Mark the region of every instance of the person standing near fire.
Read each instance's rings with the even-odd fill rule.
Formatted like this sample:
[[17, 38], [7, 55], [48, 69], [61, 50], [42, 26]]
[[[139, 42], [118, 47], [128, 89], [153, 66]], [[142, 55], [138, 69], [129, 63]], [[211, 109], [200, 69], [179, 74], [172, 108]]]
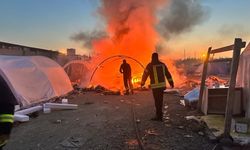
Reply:
[[129, 89], [133, 95], [133, 87], [132, 82], [131, 69], [130, 65], [127, 63], [125, 59], [124, 58], [123, 62], [120, 67], [120, 73], [124, 74], [123, 75], [124, 86], [126, 90], [126, 93], [124, 94], [129, 94]]
[[14, 112], [15, 106], [17, 103], [16, 99], [6, 82], [0, 74], [0, 150], [6, 145], [8, 140], [10, 137], [10, 135], [14, 120]]
[[165, 75], [172, 89], [174, 87], [174, 83], [171, 75], [167, 67], [164, 63], [160, 62], [158, 57], [158, 53], [153, 53], [151, 62], [148, 64], [144, 71], [141, 82], [141, 86], [144, 86], [149, 75], [150, 79], [150, 87], [151, 87], [155, 103], [156, 112], [156, 116], [150, 120], [157, 121], [162, 121], [163, 119], [163, 114], [162, 110], [163, 104], [163, 95], [164, 91], [166, 88], [166, 84]]

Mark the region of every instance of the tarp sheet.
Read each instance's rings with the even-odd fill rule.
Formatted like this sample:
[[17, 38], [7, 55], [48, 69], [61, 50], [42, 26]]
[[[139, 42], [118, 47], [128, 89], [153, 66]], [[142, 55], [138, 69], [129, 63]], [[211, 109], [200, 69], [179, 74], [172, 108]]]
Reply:
[[46, 57], [40, 56], [0, 56], [0, 74], [7, 82], [12, 91], [20, 104], [25, 107], [35, 103], [41, 102], [55, 97], [64, 95], [73, 90], [71, 83], [67, 75], [61, 66], [60, 66], [54, 61]]
[[199, 93], [200, 89], [198, 88], [194, 88], [193, 90], [184, 95], [184, 99], [189, 102], [193, 102], [198, 101], [199, 97]]
[[243, 52], [240, 57], [239, 66], [237, 76], [237, 86], [243, 87], [243, 106], [245, 106], [244, 109], [246, 112], [246, 117], [249, 118], [250, 118], [250, 42]]

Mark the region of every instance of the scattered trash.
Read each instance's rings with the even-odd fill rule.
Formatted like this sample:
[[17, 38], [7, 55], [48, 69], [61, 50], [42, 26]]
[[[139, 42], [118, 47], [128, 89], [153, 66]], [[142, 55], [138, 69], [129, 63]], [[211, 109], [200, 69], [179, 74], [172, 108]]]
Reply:
[[194, 136], [190, 135], [184, 135], [185, 138], [192, 138]]
[[126, 141], [127, 146], [128, 144], [128, 148], [129, 150], [136, 149], [137, 149], [139, 144], [137, 140], [135, 139], [130, 139]]
[[68, 138], [59, 144], [61, 145], [61, 146], [68, 149], [69, 148], [79, 148], [83, 145], [81, 141], [82, 141], [82, 138], [78, 137], [71, 137], [69, 138]]
[[184, 126], [178, 126], [179, 129], [184, 129]]
[[100, 85], [96, 85], [98, 86], [93, 87], [95, 86], [91, 86], [87, 88], [84, 88], [83, 91], [94, 91], [98, 93], [100, 93], [104, 95], [120, 95], [121, 94], [119, 90], [115, 91], [114, 91], [107, 89], [104, 87]]
[[171, 127], [171, 124], [165, 124], [166, 127]]
[[158, 133], [153, 129], [147, 129], [149, 130], [145, 130], [146, 134], [151, 135], [159, 135], [159, 133]]
[[199, 117], [193, 116], [186, 116], [185, 118], [188, 120], [194, 120], [198, 122], [201, 122], [201, 119], [197, 118]]
[[200, 131], [199, 131], [198, 134], [202, 136], [206, 135], [202, 132]]
[[136, 123], [140, 123], [141, 122], [140, 119], [136, 119]]
[[169, 120], [170, 118], [171, 117], [165, 116], [164, 115], [164, 119]]
[[63, 123], [61, 122], [63, 121], [59, 119], [57, 120], [53, 123], [59, 124]]
[[180, 104], [184, 106], [185, 108], [186, 104], [185, 106], [185, 100], [180, 100]]
[[68, 104], [68, 99], [64, 99], [66, 98], [62, 99], [62, 104]]

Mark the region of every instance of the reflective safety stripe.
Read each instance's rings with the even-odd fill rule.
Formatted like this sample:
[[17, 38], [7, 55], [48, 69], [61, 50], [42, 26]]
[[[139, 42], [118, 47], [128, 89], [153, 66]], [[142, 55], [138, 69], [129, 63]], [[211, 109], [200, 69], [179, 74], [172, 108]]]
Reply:
[[150, 85], [152, 89], [157, 88], [165, 87], [166, 86], [166, 82], [162, 82], [157, 84], [152, 84]]
[[0, 122], [3, 122], [8, 123], [6, 122], [10, 123], [13, 123], [14, 121], [14, 115], [10, 114], [3, 114], [1, 115], [0, 116]]
[[155, 84], [158, 84], [159, 83], [158, 78], [157, 70], [156, 67], [158, 66], [154, 65], [153, 67], [153, 71]]
[[152, 90], [154, 88], [158, 88], [165, 87], [166, 86], [166, 82], [160, 82], [159, 84], [157, 69], [157, 67], [160, 67], [158, 66], [162, 67], [164, 75], [162, 76], [165, 76], [165, 69], [164, 65], [153, 65], [153, 70], [154, 80], [155, 82], [156, 83], [152, 84], [151, 85]]

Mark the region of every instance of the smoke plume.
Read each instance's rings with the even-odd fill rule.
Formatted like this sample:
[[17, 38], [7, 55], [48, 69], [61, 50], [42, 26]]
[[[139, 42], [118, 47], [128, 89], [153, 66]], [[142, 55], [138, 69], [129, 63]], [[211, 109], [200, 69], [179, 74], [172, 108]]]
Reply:
[[160, 34], [165, 38], [168, 39], [172, 37], [173, 36], [181, 34], [185, 32], [192, 31], [193, 27], [201, 23], [207, 19], [208, 17], [209, 12], [207, 8], [206, 7], [202, 5], [200, 0], [171, 0], [169, 5], [168, 5], [160, 12], [159, 16], [160, 18], [158, 26], [157, 24], [157, 29]]
[[[150, 62], [151, 54], [156, 51], [161, 52], [165, 48], [161, 45], [157, 45], [162, 39], [161, 35], [168, 39], [173, 35], [177, 35], [190, 30], [196, 25], [202, 22], [206, 17], [206, 13], [205, 9], [198, 0], [119, 0], [101, 0], [101, 4], [98, 9], [98, 13], [105, 22], [105, 32], [94, 31], [92, 32], [82, 32], [73, 36], [72, 39], [76, 41], [84, 41], [84, 45], [92, 48], [92, 59], [88, 68], [93, 71], [96, 66], [99, 67], [94, 76], [91, 84], [99, 84], [107, 87], [108, 88], [116, 88], [120, 89], [123, 87], [122, 76], [119, 71], [119, 68], [122, 60], [117, 59], [98, 66], [101, 61], [115, 55], [125, 55], [133, 58], [141, 62], [145, 66]], [[132, 70], [132, 76], [140, 77], [144, 69], [132, 60], [126, 60], [130, 63]], [[175, 84], [183, 81], [183, 77], [180, 77], [171, 62], [168, 67], [173, 76]], [[167, 59], [161, 56], [164, 63], [168, 63]], [[160, 8], [161, 10], [159, 17], [157, 18]], [[163, 11], [161, 7], [166, 6]]]
[[95, 30], [91, 32], [80, 32], [72, 36], [71, 37], [72, 40], [77, 42], [81, 42], [83, 43], [83, 47], [85, 47], [91, 49], [93, 44], [93, 41], [96, 41], [101, 39], [106, 38], [108, 37], [107, 33], [105, 31]]

